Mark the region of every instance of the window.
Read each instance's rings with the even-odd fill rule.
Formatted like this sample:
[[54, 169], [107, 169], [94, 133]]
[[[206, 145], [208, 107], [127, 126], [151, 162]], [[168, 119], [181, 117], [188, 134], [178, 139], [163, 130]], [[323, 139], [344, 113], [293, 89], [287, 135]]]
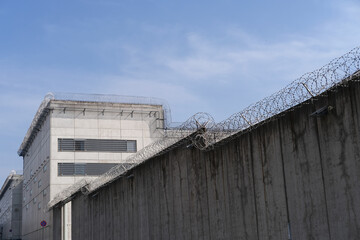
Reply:
[[45, 188], [43, 191], [43, 196], [46, 196], [47, 192], [47, 190]]
[[30, 191], [30, 196], [32, 196], [33, 192], [32, 188]]
[[76, 140], [74, 141], [75, 151], [85, 151], [85, 140]]
[[41, 202], [39, 202], [38, 205], [38, 209], [41, 209]]
[[136, 140], [125, 140], [103, 139], [78, 139], [58, 138], [58, 151], [71, 151], [69, 152], [77, 151], [100, 152], [136, 152], [137, 150]]
[[40, 188], [42, 184], [40, 179], [38, 182], [38, 187]]
[[43, 168], [43, 172], [46, 172], [47, 168], [47, 164], [45, 164]]
[[37, 201], [36, 196], [33, 200], [34, 205]]
[[35, 184], [37, 181], [37, 177], [35, 177], [33, 181], [34, 181]]
[[[82, 176], [86, 175], [91, 176], [95, 176], [100, 175], [106, 172], [111, 168], [119, 164], [107, 163], [58, 163], [58, 176]], [[132, 164], [127, 163], [123, 163], [122, 165], [127, 168], [131, 166]]]
[[84, 163], [77, 163], [75, 164], [74, 165], [74, 175], [85, 175], [85, 170], [86, 164]]

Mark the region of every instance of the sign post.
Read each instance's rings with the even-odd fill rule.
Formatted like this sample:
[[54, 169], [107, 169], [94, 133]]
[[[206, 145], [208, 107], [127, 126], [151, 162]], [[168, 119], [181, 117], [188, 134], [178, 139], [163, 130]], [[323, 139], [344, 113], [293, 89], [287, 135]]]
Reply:
[[43, 228], [44, 227], [48, 224], [47, 223], [44, 219], [43, 222], [42, 220], [40, 224]]

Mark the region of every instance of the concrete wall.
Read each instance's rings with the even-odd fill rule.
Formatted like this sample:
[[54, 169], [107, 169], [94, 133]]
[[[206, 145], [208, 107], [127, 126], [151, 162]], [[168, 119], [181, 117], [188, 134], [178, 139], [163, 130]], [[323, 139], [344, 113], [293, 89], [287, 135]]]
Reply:
[[[123, 177], [89, 196], [78, 194], [72, 201], [72, 239], [245, 239], [278, 239], [351, 240], [359, 239], [360, 231], [360, 83], [352, 82], [349, 87], [340, 87], [314, 102], [310, 101], [274, 120], [222, 144], [211, 151], [206, 152], [183, 146], [178, 147], [165, 154], [149, 160], [132, 171], [130, 177]], [[326, 115], [316, 118], [309, 116], [312, 112], [328, 104], [335, 108]]]
[[23, 168], [24, 180], [22, 215], [23, 219], [22, 224], [22, 239], [25, 240], [47, 238], [45, 239], [50, 239], [50, 232], [48, 227], [46, 228], [41, 227], [40, 223], [43, 219], [51, 223], [51, 214], [46, 209], [47, 204], [49, 201], [49, 194], [50, 190], [49, 185], [50, 173], [49, 169], [50, 153], [50, 117], [48, 115], [42, 125], [40, 130], [37, 134], [28, 151], [24, 157], [24, 164]]
[[8, 178], [10, 182], [8, 187], [0, 200], [0, 240], [11, 239], [21, 239], [21, 233], [22, 211], [22, 195], [23, 181], [21, 175], [10, 175]]
[[12, 188], [12, 211], [11, 222], [12, 230], [11, 235], [12, 233], [12, 239], [21, 239], [22, 233], [22, 206], [23, 194], [22, 196], [23, 190], [23, 182], [21, 179], [20, 181], [17, 185]]

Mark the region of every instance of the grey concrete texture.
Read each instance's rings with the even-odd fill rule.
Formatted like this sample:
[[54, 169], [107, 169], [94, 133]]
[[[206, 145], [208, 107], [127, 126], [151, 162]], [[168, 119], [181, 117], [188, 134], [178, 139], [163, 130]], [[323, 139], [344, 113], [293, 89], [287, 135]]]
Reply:
[[9, 179], [9, 184], [6, 188], [4, 194], [0, 200], [0, 240], [15, 239], [20, 239], [22, 234], [21, 230], [22, 214], [22, 195], [23, 181], [21, 175], [10, 175], [4, 185], [6, 184]]
[[[212, 151], [203, 151], [183, 145], [150, 160], [132, 170], [128, 176], [122, 177], [89, 196], [78, 194], [72, 199], [72, 239], [79, 239], [236, 239], [277, 240], [281, 239], [348, 240], [360, 240], [360, 83], [355, 81], [327, 92], [317, 99], [308, 101], [276, 117], [271, 121], [226, 141], [220, 142]], [[334, 108], [320, 117], [310, 117], [311, 113], [327, 105]]]

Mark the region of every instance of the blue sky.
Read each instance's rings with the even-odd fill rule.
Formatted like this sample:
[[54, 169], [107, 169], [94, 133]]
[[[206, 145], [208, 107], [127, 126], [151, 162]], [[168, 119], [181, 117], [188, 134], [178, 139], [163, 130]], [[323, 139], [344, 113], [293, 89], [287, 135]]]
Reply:
[[218, 121], [271, 94], [303, 74], [318, 68], [359, 45], [360, 3], [356, 1], [324, 1], [320, 0], [288, 1], [283, 0], [265, 1], [237, 1], [233, 0], [205, 1], [124, 0], [120, 1], [110, 0], [46, 0], [24, 1], [2, 0], [0, 7], [0, 181], [4, 180], [12, 169], [22, 169], [22, 160], [16, 153], [39, 105], [47, 92], [97, 93], [155, 97], [166, 99], [171, 107], [173, 121], [181, 122], [197, 112], [208, 112]]

